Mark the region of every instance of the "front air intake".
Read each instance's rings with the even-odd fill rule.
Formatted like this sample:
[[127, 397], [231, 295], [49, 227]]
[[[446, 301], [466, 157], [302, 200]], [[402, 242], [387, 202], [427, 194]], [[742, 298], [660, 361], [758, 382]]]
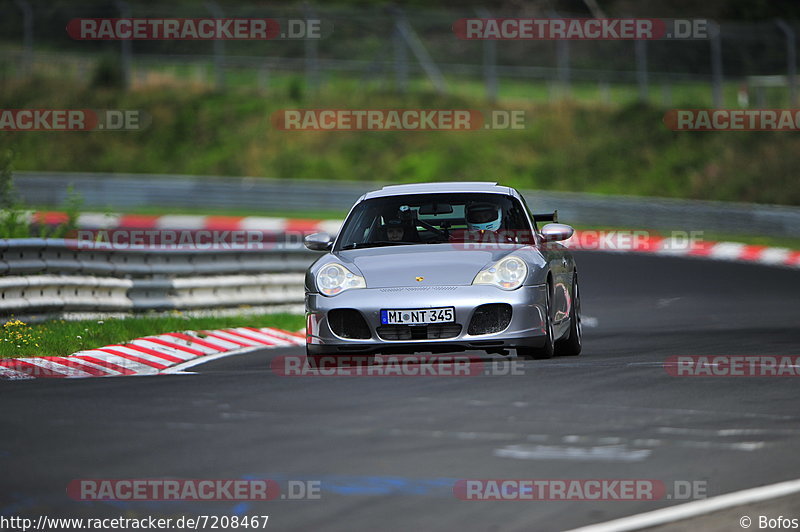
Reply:
[[502, 303], [503, 304], [489, 304], [478, 306], [473, 315], [468, 328], [468, 335], [482, 335], [496, 333], [506, 329], [510, 323], [512, 314], [512, 309], [510, 305]]
[[365, 320], [360, 312], [354, 309], [335, 309], [328, 312], [328, 321], [331, 329], [334, 334], [342, 338], [351, 339], [367, 339], [371, 338], [370, 330]]

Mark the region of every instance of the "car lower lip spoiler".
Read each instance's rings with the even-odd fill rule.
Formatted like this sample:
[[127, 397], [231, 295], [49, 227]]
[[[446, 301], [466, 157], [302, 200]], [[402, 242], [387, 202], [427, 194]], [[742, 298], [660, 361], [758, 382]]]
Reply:
[[534, 220], [536, 222], [546, 222], [550, 221], [556, 223], [557, 223], [558, 219], [557, 214], [557, 210], [555, 210], [551, 213], [545, 213], [533, 214]]

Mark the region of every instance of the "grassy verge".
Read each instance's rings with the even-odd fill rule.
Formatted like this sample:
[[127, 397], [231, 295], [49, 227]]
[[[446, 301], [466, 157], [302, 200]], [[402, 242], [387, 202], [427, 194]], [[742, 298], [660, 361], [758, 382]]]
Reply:
[[61, 356], [84, 350], [125, 342], [143, 336], [188, 330], [211, 329], [248, 326], [257, 327], [275, 327], [292, 331], [298, 330], [304, 326], [304, 316], [285, 314], [250, 315], [219, 317], [188, 318], [176, 313], [175, 317], [136, 317], [124, 319], [110, 319], [66, 322], [62, 320], [57, 320], [35, 325], [28, 325], [13, 319], [6, 321], [0, 331], [0, 358], [35, 356]]
[[[500, 76], [497, 86], [497, 99], [507, 103], [547, 103], [564, 96], [578, 102], [595, 105], [626, 105], [639, 101], [642, 96], [638, 84], [634, 83], [572, 80], [567, 89], [556, 96], [553, 82], [540, 79], [524, 79]], [[162, 58], [158, 64], [133, 59], [134, 88], [143, 89], [148, 87], [212, 90], [215, 84], [214, 63], [210, 61], [170, 62]], [[235, 91], [258, 91], [261, 95], [270, 97], [290, 92], [300, 95], [308, 91], [303, 77], [294, 72], [271, 70], [266, 79], [260, 68], [244, 67], [227, 70], [225, 74], [225, 89]], [[668, 84], [650, 83], [646, 100], [653, 104], [680, 107], [709, 107], [713, 105], [712, 93], [707, 82], [676, 81]], [[317, 92], [321, 96], [338, 97], [355, 92], [392, 90], [395, 85], [394, 72], [384, 72], [376, 76], [355, 75], [351, 72], [329, 71], [325, 72]], [[61, 48], [46, 47], [37, 51], [60, 54], [60, 69], [44, 61], [34, 67], [34, 75], [50, 82], [62, 83], [67, 80], [87, 84], [86, 73], [77, 67], [76, 61], [87, 59], [87, 55], [70, 52]], [[487, 98], [486, 81], [481, 77], [444, 73], [443, 78], [449, 93], [455, 96], [478, 100]], [[790, 107], [788, 90], [778, 87], [764, 88], [765, 108]], [[722, 83], [723, 107], [738, 107], [738, 92], [741, 87], [741, 81], [733, 80]], [[412, 73], [407, 82], [407, 91], [419, 93], [435, 91], [429, 79]], [[16, 43], [0, 42], [0, 52], [7, 54], [20, 54], [24, 50]], [[109, 59], [103, 55], [94, 57], [95, 62]], [[371, 60], [368, 53], [362, 60]]]
[[502, 101], [502, 109], [526, 111], [526, 128], [517, 130], [437, 131], [280, 131], [271, 125], [272, 113], [289, 108], [401, 108], [490, 110], [484, 99], [467, 95], [439, 96], [426, 91], [402, 95], [380, 90], [325, 92], [315, 96], [284, 90], [271, 91], [267, 97], [255, 90], [231, 90], [222, 94], [203, 89], [160, 87], [123, 92], [41, 80], [36, 83], [9, 83], [0, 89], [0, 102], [4, 108], [61, 108], [140, 109], [152, 116], [152, 124], [142, 132], [9, 132], [0, 138], [0, 147], [13, 146], [18, 154], [14, 169], [25, 170], [157, 173], [198, 175], [263, 176], [282, 178], [407, 182], [439, 180], [498, 180], [519, 188], [789, 204], [800, 205], [800, 181], [796, 177], [796, 155], [800, 150], [800, 134], [789, 132], [672, 132], [662, 122], [665, 109], [655, 104], [600, 105], [583, 103], [576, 99], [545, 103], [530, 99]]

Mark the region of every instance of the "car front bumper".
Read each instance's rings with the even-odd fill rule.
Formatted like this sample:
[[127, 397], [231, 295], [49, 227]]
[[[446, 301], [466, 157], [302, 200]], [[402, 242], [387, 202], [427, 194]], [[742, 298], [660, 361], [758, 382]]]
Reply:
[[[519, 347], [540, 347], [545, 341], [546, 330], [544, 322], [547, 286], [543, 285], [525, 286], [508, 291], [488, 285], [458, 286], [437, 286], [353, 289], [332, 297], [311, 293], [306, 293], [307, 337], [308, 352], [312, 354], [417, 352], [467, 350], [497, 350]], [[448, 338], [405, 340], [388, 340], [379, 336], [377, 328], [381, 326], [380, 310], [455, 307], [455, 323], [461, 326], [459, 334]], [[506, 328], [495, 333], [470, 335], [468, 328], [477, 307], [495, 303], [510, 304], [512, 311], [510, 322]], [[361, 313], [369, 330], [369, 338], [357, 339], [335, 335], [327, 314], [334, 309], [355, 309]]]

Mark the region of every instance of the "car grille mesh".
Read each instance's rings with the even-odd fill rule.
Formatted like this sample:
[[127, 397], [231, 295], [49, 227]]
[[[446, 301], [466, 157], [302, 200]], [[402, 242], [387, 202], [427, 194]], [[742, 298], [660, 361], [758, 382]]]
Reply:
[[435, 286], [406, 287], [380, 288], [379, 292], [390, 293], [403, 292], [407, 291], [414, 292], [441, 291], [452, 291], [457, 289], [457, 286], [440, 286]]
[[360, 312], [354, 309], [335, 309], [328, 312], [328, 319], [330, 327], [334, 334], [340, 337], [348, 339], [369, 339], [371, 336], [369, 328], [365, 320]]
[[432, 324], [423, 326], [407, 325], [387, 325], [378, 327], [377, 332], [381, 339], [386, 340], [425, 340], [451, 338], [458, 336], [461, 331], [461, 325], [457, 324]]
[[499, 332], [507, 328], [510, 323], [512, 312], [511, 305], [504, 304], [488, 304], [479, 306], [475, 311], [469, 325], [468, 330], [468, 335], [481, 335]]

